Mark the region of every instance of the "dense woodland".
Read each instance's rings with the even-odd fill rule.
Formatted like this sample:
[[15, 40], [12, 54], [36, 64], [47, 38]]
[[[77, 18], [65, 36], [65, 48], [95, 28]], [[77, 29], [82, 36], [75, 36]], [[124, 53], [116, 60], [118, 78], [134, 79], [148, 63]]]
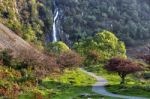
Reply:
[[65, 0], [60, 0], [62, 1], [57, 0], [58, 4], [60, 7], [64, 12], [64, 18], [62, 23], [64, 28], [64, 32], [70, 34], [71, 41], [72, 40], [73, 40], [77, 41], [78, 39], [91, 36], [96, 33], [103, 30], [108, 30], [113, 32], [122, 40], [128, 45], [132, 45], [133, 46], [137, 41], [141, 40], [147, 40], [150, 36], [150, 28], [149, 23], [150, 25], [149, 16], [148, 18], [150, 11], [150, 2], [147, 0], [99, 0], [90, 0], [82, 1], [84, 0], [79, 0], [73, 1], [75, 0], [70, 0], [66, 3]]
[[[64, 0], [58, 0], [54, 1], [48, 0], [18, 0], [20, 1], [14, 0], [10, 0], [8, 1], [2, 0], [0, 4], [0, 19], [2, 23], [4, 23], [18, 34], [22, 36], [25, 39], [32, 42], [37, 41], [43, 41], [47, 39], [48, 38], [53, 39], [51, 38], [52, 32], [52, 28], [54, 9], [56, 6], [59, 10], [60, 14], [59, 16], [61, 27], [60, 27], [63, 32], [59, 38], [64, 41], [66, 42], [66, 39], [70, 41], [77, 41], [80, 39], [82, 39], [93, 36], [95, 34], [100, 31], [107, 30], [108, 30], [114, 33], [129, 46], [132, 45], [132, 46], [136, 44], [137, 43], [142, 43], [147, 42], [150, 36], [150, 23], [149, 19], [150, 7], [150, 1], [148, 0], [112, 0], [85, 0], [87, 1], [79, 0], [67, 0], [67, 2]], [[67, 37], [64, 35], [69, 35], [69, 39], [64, 37]], [[56, 2], [56, 3], [55, 7], [53, 6], [54, 2]]]

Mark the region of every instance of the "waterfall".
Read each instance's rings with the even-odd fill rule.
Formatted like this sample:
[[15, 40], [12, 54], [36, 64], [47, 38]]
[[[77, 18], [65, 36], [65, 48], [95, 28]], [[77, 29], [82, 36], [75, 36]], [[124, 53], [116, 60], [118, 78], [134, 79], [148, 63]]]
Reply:
[[57, 21], [59, 13], [58, 9], [56, 9], [56, 12], [55, 10], [54, 14], [53, 27], [53, 42], [57, 42]]

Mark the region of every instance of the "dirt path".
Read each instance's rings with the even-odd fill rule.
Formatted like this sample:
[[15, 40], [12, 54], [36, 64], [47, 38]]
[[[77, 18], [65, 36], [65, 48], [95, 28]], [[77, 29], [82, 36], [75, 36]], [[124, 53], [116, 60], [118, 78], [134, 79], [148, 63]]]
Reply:
[[100, 76], [95, 75], [94, 73], [88, 72], [86, 70], [82, 69], [80, 70], [91, 76], [95, 78], [97, 81], [93, 86], [92, 89], [92, 91], [102, 95], [107, 96], [119, 98], [126, 99], [149, 99], [147, 98], [141, 97], [131, 96], [127, 96], [123, 95], [115, 94], [109, 92], [105, 89], [105, 85], [109, 82], [108, 81]]

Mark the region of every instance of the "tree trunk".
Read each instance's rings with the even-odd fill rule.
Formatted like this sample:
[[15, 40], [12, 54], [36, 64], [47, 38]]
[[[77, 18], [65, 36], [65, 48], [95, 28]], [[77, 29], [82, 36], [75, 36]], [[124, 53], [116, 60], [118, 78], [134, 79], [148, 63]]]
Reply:
[[126, 75], [121, 75], [121, 80], [120, 84], [125, 84], [125, 79]]

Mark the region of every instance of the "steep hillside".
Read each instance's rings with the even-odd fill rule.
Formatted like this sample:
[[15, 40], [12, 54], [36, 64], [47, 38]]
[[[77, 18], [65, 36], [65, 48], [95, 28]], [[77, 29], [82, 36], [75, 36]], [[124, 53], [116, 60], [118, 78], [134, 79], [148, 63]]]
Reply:
[[52, 24], [51, 26], [52, 20], [52, 12], [51, 8], [52, 8], [51, 4], [51, 0], [15, 0], [0, 0], [0, 22], [4, 24], [24, 39], [30, 42], [35, 42], [33, 43], [40, 44], [42, 40], [43, 42], [44, 40], [45, 34], [50, 32], [51, 30]]
[[68, 2], [65, 1], [67, 0], [56, 0], [58, 8], [63, 11], [63, 16], [65, 17], [61, 19], [62, 24], [64, 33], [70, 34], [69, 35], [71, 40], [76, 41], [77, 41], [81, 38], [88, 37], [93, 35], [97, 32], [104, 30], [108, 30], [114, 32], [121, 40], [125, 41], [126, 45], [133, 45], [141, 43], [150, 39], [150, 1], [148, 0], [85, 0], [68, 0]]
[[41, 53], [41, 52], [37, 50], [28, 43], [22, 39], [22, 38], [18, 36], [12, 31], [6, 27], [2, 24], [0, 24], [0, 50], [8, 49], [12, 51], [13, 56], [16, 57], [20, 56], [21, 53], [22, 57], [25, 57], [22, 55], [29, 54], [31, 55], [29, 56], [36, 55], [35, 57], [37, 57], [36, 59], [38, 60], [36, 61], [44, 59], [45, 55]]
[[53, 19], [57, 11], [59, 13], [56, 21], [57, 33], [57, 38], [66, 42], [69, 43], [72, 41], [74, 42], [94, 35], [97, 32], [104, 30], [108, 30], [114, 32], [122, 40], [129, 46], [132, 46], [136, 44], [143, 44], [143, 42], [149, 41], [150, 37], [150, 1], [148, 0], [85, 0], [29, 0], [0, 0], [0, 22], [6, 25], [16, 33], [26, 40], [30, 42], [34, 42], [35, 44], [40, 45], [44, 42], [47, 41], [47, 42], [52, 41], [53, 25]]
[[32, 47], [28, 44], [28, 43], [23, 40], [13, 32], [6, 27], [2, 24], [0, 24], [0, 44], [1, 44], [0, 48], [2, 49], [9, 48], [15, 50], [13, 51], [17, 51], [21, 49], [23, 50], [24, 49], [28, 49]]

